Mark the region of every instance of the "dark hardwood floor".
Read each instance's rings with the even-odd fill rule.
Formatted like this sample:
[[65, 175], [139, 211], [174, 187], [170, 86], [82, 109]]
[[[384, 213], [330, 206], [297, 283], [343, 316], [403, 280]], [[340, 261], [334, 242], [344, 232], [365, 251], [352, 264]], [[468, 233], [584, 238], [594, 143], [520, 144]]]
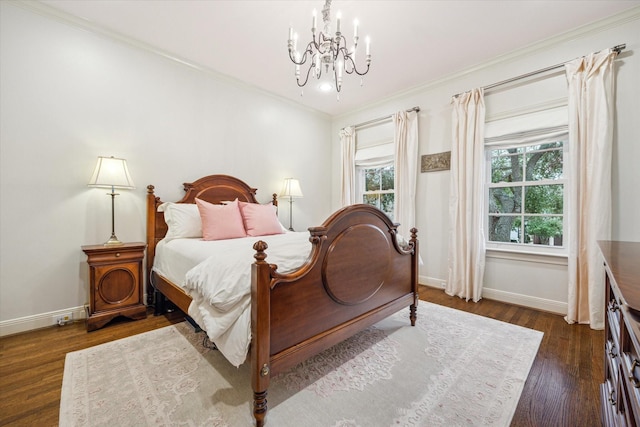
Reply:
[[[449, 296], [439, 289], [421, 287], [421, 299], [435, 303], [541, 331], [544, 335], [538, 354], [534, 362], [512, 422], [512, 426], [600, 426], [599, 394], [598, 387], [603, 377], [603, 331], [594, 331], [584, 325], [568, 325], [561, 316], [489, 300], [473, 303]], [[133, 321], [119, 318], [102, 329], [87, 334], [83, 321], [61, 327], [53, 327], [11, 336], [0, 338], [0, 426], [57, 426], [65, 353], [177, 323], [183, 320], [179, 312], [166, 316], [154, 317], [151, 313], [145, 320]]]

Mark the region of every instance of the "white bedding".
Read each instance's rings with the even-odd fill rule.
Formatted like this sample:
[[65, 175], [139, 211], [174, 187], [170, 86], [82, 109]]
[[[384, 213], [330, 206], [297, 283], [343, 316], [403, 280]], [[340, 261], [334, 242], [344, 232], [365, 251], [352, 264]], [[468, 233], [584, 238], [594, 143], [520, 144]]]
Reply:
[[278, 271], [282, 273], [296, 269], [307, 259], [311, 248], [308, 232], [289, 232], [284, 234], [214, 241], [204, 241], [200, 239], [175, 239], [167, 242], [163, 241], [158, 243], [154, 260], [154, 270], [177, 285], [182, 286], [193, 300], [189, 308], [189, 315], [200, 325], [226, 358], [235, 366], [242, 364], [246, 357], [251, 338], [250, 325], [251, 312], [250, 308], [251, 264], [255, 262], [253, 244], [259, 240], [265, 241], [268, 245], [266, 262], [278, 265]]

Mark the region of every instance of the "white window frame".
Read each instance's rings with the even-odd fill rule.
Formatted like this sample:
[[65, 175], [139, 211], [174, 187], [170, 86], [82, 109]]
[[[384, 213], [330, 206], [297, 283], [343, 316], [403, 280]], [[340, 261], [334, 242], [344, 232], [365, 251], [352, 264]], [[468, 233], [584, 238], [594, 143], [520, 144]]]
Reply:
[[[358, 178], [358, 189], [357, 191], [358, 195], [358, 199], [360, 203], [365, 203], [364, 198], [367, 195], [371, 195], [394, 194], [394, 206], [396, 202], [395, 195], [395, 168], [394, 161], [392, 160], [384, 164], [373, 166], [360, 166], [356, 167], [356, 174]], [[366, 183], [365, 170], [378, 169], [386, 168], [390, 167], [394, 168], [394, 184], [392, 190], [384, 190], [380, 189], [375, 191], [366, 191], [365, 188]], [[385, 212], [393, 222], [394, 221], [393, 212], [389, 213]]]
[[[523, 161], [523, 181], [517, 183], [509, 182], [491, 183], [491, 166], [492, 151], [498, 149], [522, 148], [553, 141], [534, 141], [529, 143], [507, 144], [493, 144], [485, 146], [485, 162], [487, 182], [486, 181], [484, 198], [485, 202], [484, 217], [484, 222], [486, 233], [486, 249], [495, 251], [545, 255], [566, 257], [568, 253], [567, 239], [568, 235], [568, 187], [570, 182], [569, 153], [569, 143], [568, 134], [554, 140], [563, 142], [563, 173], [562, 178], [532, 181], [525, 181], [525, 175], [526, 161]], [[559, 246], [539, 245], [529, 243], [497, 242], [489, 240], [489, 219], [491, 215], [489, 211], [489, 196], [491, 188], [522, 186], [523, 190], [528, 186], [551, 185], [563, 184], [563, 211], [561, 215], [563, 219], [563, 245]], [[524, 203], [525, 191], [521, 191], [522, 212], [515, 214], [506, 214], [506, 216], [522, 217], [521, 228], [524, 233], [524, 218], [530, 216], [555, 216], [551, 214], [532, 214], [526, 212]]]
[[[484, 211], [485, 241], [487, 256], [501, 258], [536, 262], [567, 263], [570, 226], [568, 193], [573, 180], [569, 155], [568, 110], [566, 99], [557, 99], [539, 104], [501, 113], [488, 118], [485, 124], [485, 147], [486, 177], [484, 195], [485, 206]], [[564, 182], [563, 203], [563, 246], [559, 247], [544, 245], [524, 244], [507, 242], [489, 242], [488, 228], [489, 222], [489, 184], [491, 180], [491, 167], [490, 150], [498, 148], [511, 148], [515, 146], [525, 146], [563, 140], [563, 177]]]
[[[359, 203], [364, 203], [365, 187], [366, 182], [364, 170], [368, 169], [374, 169], [388, 167], [390, 166], [395, 167], [395, 154], [393, 136], [385, 137], [383, 134], [381, 138], [379, 133], [384, 134], [385, 132], [378, 126], [373, 138], [369, 138], [364, 142], [365, 138], [358, 138], [356, 147], [355, 162], [355, 200]], [[394, 173], [394, 189], [393, 191], [395, 203], [395, 170]], [[368, 130], [373, 132], [373, 129]], [[383, 192], [380, 189], [379, 193]], [[373, 192], [368, 193], [373, 195]]]

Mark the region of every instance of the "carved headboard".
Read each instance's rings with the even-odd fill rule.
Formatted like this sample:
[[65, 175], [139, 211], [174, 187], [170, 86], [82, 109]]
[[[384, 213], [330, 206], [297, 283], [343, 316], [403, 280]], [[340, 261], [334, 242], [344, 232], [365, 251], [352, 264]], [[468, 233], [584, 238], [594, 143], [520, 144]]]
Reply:
[[[183, 183], [185, 193], [184, 197], [175, 203], [195, 203], [196, 198], [215, 204], [227, 201], [237, 200], [252, 203], [258, 203], [255, 196], [257, 189], [249, 186], [240, 179], [227, 175], [218, 174], [203, 177], [192, 183]], [[147, 274], [149, 274], [153, 265], [156, 245], [166, 234], [168, 229], [163, 212], [158, 212], [158, 206], [165, 202], [155, 195], [153, 185], [147, 185]], [[277, 207], [277, 194], [272, 195], [272, 203]]]

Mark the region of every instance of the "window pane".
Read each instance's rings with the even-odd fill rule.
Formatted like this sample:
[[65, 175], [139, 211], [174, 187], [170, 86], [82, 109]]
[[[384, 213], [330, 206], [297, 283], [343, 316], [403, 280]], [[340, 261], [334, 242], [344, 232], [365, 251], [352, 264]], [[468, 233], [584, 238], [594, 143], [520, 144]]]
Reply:
[[380, 190], [380, 176], [379, 169], [365, 169], [365, 191], [376, 191]]
[[520, 234], [521, 218], [513, 216], [502, 216], [498, 215], [494, 216], [493, 215], [489, 217], [489, 240], [495, 242], [502, 242], [523, 243]]
[[367, 204], [380, 208], [379, 198], [379, 194], [365, 194], [363, 197], [363, 204]]
[[394, 166], [389, 166], [381, 169], [381, 184], [382, 190], [394, 190]]
[[381, 205], [380, 209], [384, 212], [390, 217], [389, 218], [393, 220], [394, 200], [394, 194], [392, 193], [384, 193], [386, 194], [381, 194], [381, 196], [380, 201]]
[[491, 183], [504, 182], [515, 182], [522, 181], [522, 162], [523, 157], [521, 153], [523, 149], [510, 149], [506, 150], [502, 149], [492, 151], [491, 166]]
[[489, 213], [521, 213], [521, 195], [522, 187], [503, 187], [501, 188], [493, 188], [489, 189]]
[[560, 217], [547, 216], [533, 217], [525, 217], [525, 233], [527, 236], [525, 243], [532, 243], [535, 245], [562, 246], [563, 219]]
[[538, 186], [529, 186], [525, 187], [525, 213], [551, 214], [563, 214], [563, 185], [561, 184], [554, 185]]
[[562, 178], [563, 174], [563, 159], [562, 142], [554, 142], [554, 143], [532, 146], [526, 157], [527, 159], [527, 166], [526, 176], [527, 180], [558, 179]]

